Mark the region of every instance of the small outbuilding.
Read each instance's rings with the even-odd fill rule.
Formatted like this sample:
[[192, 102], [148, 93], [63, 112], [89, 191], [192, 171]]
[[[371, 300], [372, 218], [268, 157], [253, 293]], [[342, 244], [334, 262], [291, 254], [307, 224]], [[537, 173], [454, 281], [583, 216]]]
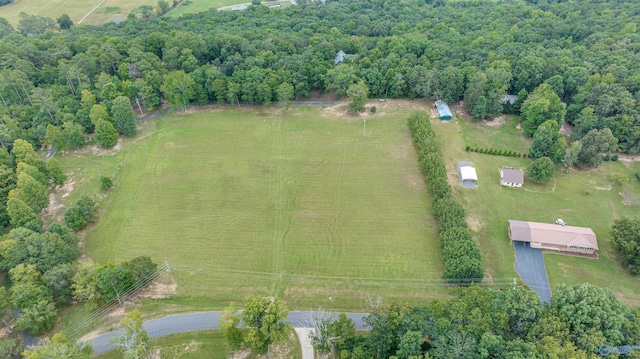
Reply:
[[524, 182], [524, 174], [522, 170], [508, 167], [503, 167], [500, 172], [500, 183], [502, 186], [515, 187], [519, 188], [523, 186]]
[[474, 184], [477, 184], [478, 179], [476, 171], [474, 167], [468, 166], [462, 166], [464, 167], [460, 167], [460, 171], [462, 182], [470, 182]]
[[531, 248], [540, 248], [544, 250], [565, 254], [569, 254], [593, 257], [597, 256], [596, 252], [599, 248], [596, 236], [592, 229], [583, 227], [567, 226], [564, 222], [560, 220], [553, 224], [521, 221], [517, 220], [509, 220], [509, 225], [508, 230], [511, 241], [528, 242]]
[[441, 100], [437, 100], [436, 102], [435, 100], [435, 106], [438, 111], [440, 119], [443, 121], [448, 121], [452, 119], [452, 114], [448, 106], [445, 102]]

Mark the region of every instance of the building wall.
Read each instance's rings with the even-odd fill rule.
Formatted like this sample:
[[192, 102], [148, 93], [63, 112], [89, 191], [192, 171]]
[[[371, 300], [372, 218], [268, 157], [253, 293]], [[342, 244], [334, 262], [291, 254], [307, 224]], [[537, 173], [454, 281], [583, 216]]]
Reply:
[[501, 185], [505, 186], [514, 187], [522, 187], [522, 184], [516, 183], [512, 183], [501, 181]]
[[571, 252], [578, 253], [587, 254], [591, 254], [595, 253], [595, 249], [577, 248], [557, 245], [547, 244], [541, 244], [541, 248], [544, 249], [559, 251]]

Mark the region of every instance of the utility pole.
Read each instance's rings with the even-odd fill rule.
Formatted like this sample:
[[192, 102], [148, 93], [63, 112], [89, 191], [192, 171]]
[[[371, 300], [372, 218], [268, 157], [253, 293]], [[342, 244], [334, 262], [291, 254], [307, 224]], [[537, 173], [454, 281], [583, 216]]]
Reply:
[[172, 280], [172, 282], [175, 286], [175, 281], [172, 275], [172, 272], [170, 264], [167, 260], [165, 260], [165, 264], [166, 270], [169, 274]]

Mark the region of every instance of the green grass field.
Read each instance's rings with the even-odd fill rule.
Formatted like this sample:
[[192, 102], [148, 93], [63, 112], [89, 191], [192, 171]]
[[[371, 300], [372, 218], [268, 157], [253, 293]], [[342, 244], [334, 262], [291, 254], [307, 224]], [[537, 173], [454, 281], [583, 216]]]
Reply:
[[59, 199], [61, 203], [73, 203], [80, 195], [99, 193], [99, 175], [115, 176], [115, 188], [100, 205], [100, 221], [88, 230], [84, 238], [85, 254], [100, 263], [125, 260], [140, 255], [149, 255], [156, 261], [170, 261], [178, 287], [178, 296], [148, 304], [149, 311], [156, 312], [163, 307], [220, 308], [251, 293], [282, 297], [294, 308], [327, 308], [337, 310], [363, 310], [368, 307], [367, 300], [382, 296], [386, 303], [395, 297], [422, 304], [426, 299], [447, 297], [447, 290], [442, 284], [441, 258], [430, 206], [406, 125], [407, 110], [386, 103], [366, 124], [366, 136], [363, 136], [363, 122], [320, 108], [233, 110], [168, 115], [157, 121], [145, 122], [138, 137], [125, 141], [122, 149], [111, 155], [97, 156], [90, 151], [68, 154], [60, 159], [69, 171], [74, 189], [71, 195]]
[[[248, 0], [184, 0], [174, 9], [169, 12], [166, 16], [173, 17], [177, 17], [186, 14], [205, 12], [212, 8], [217, 9], [222, 7], [226, 7], [239, 4], [246, 4], [252, 2]], [[289, 0], [280, 0], [278, 1], [263, 1], [262, 3], [267, 6], [273, 4], [279, 3], [284, 8], [292, 5]]]
[[[600, 248], [599, 259], [593, 260], [550, 254], [544, 255], [552, 291], [558, 283], [578, 284], [586, 281], [612, 290], [622, 299], [631, 304], [640, 305], [640, 279], [631, 277], [623, 271], [610, 244], [609, 230], [615, 218], [637, 215], [639, 202], [631, 206], [623, 204], [621, 195], [622, 189], [612, 186], [609, 177], [612, 172], [623, 173], [629, 175], [628, 190], [640, 198], [640, 183], [632, 175], [633, 169], [639, 165], [620, 162], [605, 162], [598, 170], [572, 171], [566, 174], [559, 167], [553, 182], [547, 185], [536, 185], [525, 179], [524, 189], [502, 188], [499, 184], [499, 168], [505, 165], [526, 169], [531, 162], [527, 159], [465, 152], [465, 146], [495, 148], [527, 152], [530, 142], [516, 127], [517, 121], [510, 117], [505, 124], [497, 128], [458, 118], [447, 125], [433, 120], [434, 129], [438, 134], [454, 190], [466, 207], [469, 222], [481, 249], [488, 282], [494, 281], [499, 282], [518, 276], [513, 267], [515, 255], [507, 234], [507, 219], [514, 219], [552, 223], [559, 217], [571, 225], [591, 227], [597, 235]], [[459, 185], [456, 164], [460, 159], [473, 162], [478, 174], [479, 186], [476, 190], [464, 190]]]
[[[227, 344], [220, 330], [204, 330], [177, 334], [150, 339], [150, 347], [153, 354], [158, 354], [152, 357], [179, 359], [223, 359], [227, 358]], [[272, 349], [271, 359], [301, 358], [301, 349], [294, 331], [292, 331], [284, 345]], [[123, 357], [120, 352], [114, 350], [95, 357], [98, 359], [119, 359]], [[248, 359], [253, 359], [258, 356], [252, 354], [244, 357]]]
[[[79, 0], [15, 0], [12, 4], [6, 6], [0, 7], [0, 16], [8, 20], [15, 28], [19, 21], [19, 14], [22, 12], [32, 15], [36, 15], [55, 19], [64, 13], [68, 14], [74, 23], [77, 24], [79, 20], [96, 6], [102, 2], [102, 0], [93, 0], [89, 1]], [[157, 6], [157, 0], [140, 0], [135, 2], [124, 0], [105, 0], [105, 2], [88, 16], [82, 24], [97, 25], [109, 22], [119, 17], [125, 19], [130, 12], [139, 6], [146, 5]]]

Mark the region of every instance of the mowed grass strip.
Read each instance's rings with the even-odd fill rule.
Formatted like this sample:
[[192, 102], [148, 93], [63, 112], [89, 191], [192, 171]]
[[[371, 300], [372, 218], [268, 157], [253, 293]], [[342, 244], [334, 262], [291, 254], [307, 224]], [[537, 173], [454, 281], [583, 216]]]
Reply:
[[[594, 260], [551, 254], [544, 254], [552, 292], [558, 283], [576, 284], [587, 282], [613, 290], [620, 298], [631, 304], [640, 305], [640, 288], [638, 278], [631, 277], [622, 268], [611, 246], [609, 232], [614, 219], [624, 216], [637, 216], [639, 203], [629, 206], [622, 204], [622, 189], [611, 185], [610, 174], [615, 172], [627, 174], [630, 178], [626, 189], [640, 199], [640, 182], [634, 179], [632, 173], [638, 165], [619, 162], [605, 162], [598, 170], [571, 171], [565, 174], [559, 166], [553, 181], [546, 185], [533, 184], [526, 176], [524, 189], [503, 188], [499, 183], [499, 171], [502, 166], [513, 166], [526, 170], [531, 163], [529, 159], [465, 152], [465, 146], [490, 147], [525, 152], [530, 142], [516, 127], [515, 118], [509, 118], [505, 124], [496, 128], [458, 118], [446, 124], [433, 120], [433, 127], [439, 137], [452, 185], [456, 194], [465, 204], [469, 223], [480, 246], [486, 271], [486, 282], [502, 282], [511, 278], [520, 278], [514, 269], [515, 253], [508, 237], [507, 220], [511, 219], [552, 223], [559, 217], [571, 225], [589, 227], [597, 234], [599, 246], [599, 259]], [[456, 162], [462, 160], [473, 162], [479, 178], [477, 189], [469, 190], [461, 188], [455, 166]]]
[[127, 260], [139, 255], [148, 255], [158, 262], [168, 260], [173, 267], [179, 293], [171, 302], [202, 302], [217, 308], [252, 293], [283, 297], [294, 308], [318, 307], [351, 310], [366, 309], [368, 298], [405, 299], [416, 304], [430, 298], [444, 298], [447, 294], [442, 282], [441, 256], [425, 186], [416, 165], [416, 157], [405, 122], [408, 114], [389, 105], [388, 113], [370, 117], [363, 137], [363, 123], [329, 115], [318, 108], [303, 108], [281, 111], [230, 110], [186, 115], [174, 114], [156, 122], [157, 128], [125, 142], [122, 149], [112, 156], [98, 156], [88, 153], [66, 156], [64, 161], [77, 185], [75, 193], [88, 193], [99, 185], [90, 180], [103, 172], [116, 175], [115, 187], [101, 205], [101, 219], [85, 236], [85, 253], [99, 263]]
[[[0, 7], [0, 16], [6, 19], [16, 28], [19, 22], [19, 14], [22, 12], [32, 15], [36, 15], [55, 19], [63, 14], [67, 13], [75, 24], [92, 9], [96, 6], [100, 4], [103, 0], [93, 0], [89, 1], [79, 0], [15, 0], [12, 4]], [[82, 24], [97, 25], [112, 21], [117, 18], [126, 19], [127, 15], [133, 10], [143, 5], [157, 6], [157, 0], [139, 0], [134, 2], [125, 0], [107, 0], [94, 11], [84, 20]]]

